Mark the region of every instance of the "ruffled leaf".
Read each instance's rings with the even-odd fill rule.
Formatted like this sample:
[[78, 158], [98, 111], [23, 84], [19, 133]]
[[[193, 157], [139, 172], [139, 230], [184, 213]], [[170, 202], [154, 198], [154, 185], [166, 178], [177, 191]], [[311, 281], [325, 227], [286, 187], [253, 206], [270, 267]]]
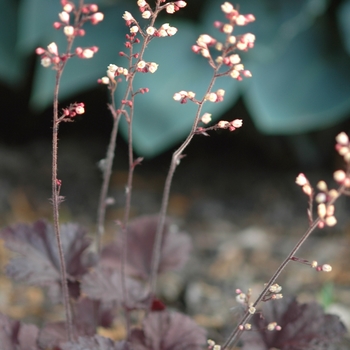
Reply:
[[0, 314], [0, 337], [1, 349], [8, 350], [39, 350], [39, 347], [37, 345], [37, 341], [39, 330], [35, 325], [21, 323], [21, 322], [16, 320], [12, 320], [7, 316]]
[[[158, 216], [145, 216], [136, 219], [129, 224], [127, 232], [127, 273], [132, 276], [147, 280], [150, 274], [154, 242], [157, 226]], [[189, 236], [184, 233], [177, 231], [170, 227], [170, 223], [167, 222], [164, 229], [159, 268], [159, 273], [173, 270], [177, 270], [183, 267], [187, 260], [191, 249], [191, 244]], [[116, 268], [120, 266], [122, 254], [122, 244], [120, 240], [118, 242], [111, 244], [104, 248], [101, 254], [101, 265], [109, 267]]]
[[[0, 232], [0, 238], [4, 239], [6, 246], [18, 255], [9, 261], [6, 270], [7, 274], [16, 280], [39, 286], [48, 286], [51, 290], [52, 295], [57, 294], [60, 289], [60, 275], [58, 250], [56, 244], [56, 240], [52, 225], [44, 221], [40, 220], [31, 225], [25, 224], [20, 224], [9, 227]], [[84, 253], [91, 241], [86, 235], [86, 230], [75, 224], [67, 224], [61, 226], [61, 238], [67, 270], [71, 292], [77, 295], [77, 279], [87, 272], [88, 265], [84, 262]]]
[[[282, 300], [272, 301], [265, 303], [262, 313], [263, 317], [259, 314], [254, 315], [252, 320], [253, 330], [245, 332], [242, 339], [244, 343], [242, 350], [267, 350], [272, 348], [276, 348], [281, 350], [304, 349], [318, 349], [326, 350], [335, 349], [332, 346], [339, 342], [347, 331], [338, 316], [325, 314], [321, 306], [316, 303], [299, 304], [295, 299], [280, 299]], [[270, 322], [275, 322], [283, 328], [279, 331], [269, 331], [265, 329]]]
[[134, 350], [152, 350], [156, 349], [169, 350], [183, 350], [187, 349], [196, 350], [202, 350], [204, 345], [206, 342], [206, 332], [200, 327], [189, 317], [177, 312], [161, 311], [163, 312], [152, 312], [143, 320], [143, 329], [135, 329], [131, 331], [130, 342]]

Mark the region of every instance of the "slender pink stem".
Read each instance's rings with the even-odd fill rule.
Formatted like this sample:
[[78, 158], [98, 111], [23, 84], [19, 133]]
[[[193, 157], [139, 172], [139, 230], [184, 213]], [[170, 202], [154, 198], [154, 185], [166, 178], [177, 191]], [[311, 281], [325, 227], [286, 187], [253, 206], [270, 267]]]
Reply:
[[[186, 139], [182, 144], [173, 154], [171, 162], [167, 176], [164, 188], [161, 206], [159, 216], [156, 234], [155, 237], [155, 242], [153, 248], [151, 269], [150, 280], [150, 284], [151, 294], [155, 295], [157, 276], [159, 268], [161, 252], [161, 247], [167, 212], [172, 181], [175, 171], [177, 167], [180, 163], [181, 158], [184, 151], [191, 141], [196, 132], [200, 118], [200, 116], [205, 99], [204, 97], [199, 103], [193, 124], [190, 132]], [[209, 84], [207, 91], [204, 96], [205, 96], [210, 92], [215, 82], [217, 77], [217, 73], [220, 67], [220, 66], [215, 69], [212, 79]]]

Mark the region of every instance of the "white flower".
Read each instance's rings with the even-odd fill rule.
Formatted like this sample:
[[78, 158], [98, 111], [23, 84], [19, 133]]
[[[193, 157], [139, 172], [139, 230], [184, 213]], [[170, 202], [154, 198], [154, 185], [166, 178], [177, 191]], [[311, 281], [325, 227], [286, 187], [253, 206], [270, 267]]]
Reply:
[[346, 133], [344, 132], [342, 132], [336, 136], [336, 140], [339, 144], [344, 146], [348, 145], [349, 141], [349, 139]]
[[105, 76], [101, 78], [101, 83], [107, 85], [109, 84], [109, 78], [106, 76]]
[[156, 62], [151, 62], [148, 68], [148, 69], [150, 73], [154, 73], [157, 69], [158, 68], [158, 64], [154, 63]]
[[144, 11], [142, 14], [142, 18], [147, 19], [149, 19], [151, 16], [151, 12], [149, 11]]
[[236, 49], [242, 50], [242, 51], [247, 49], [248, 45], [246, 42], [239, 41], [236, 46], [238, 48]]
[[180, 101], [182, 98], [181, 94], [180, 93], [176, 93], [173, 95], [173, 99], [176, 101]]
[[212, 120], [211, 115], [212, 114], [206, 113], [201, 117], [201, 121], [205, 124], [207, 124]]
[[138, 62], [137, 65], [138, 68], [142, 69], [146, 66], [146, 62], [142, 60]]
[[[241, 60], [240, 56], [237, 54], [232, 54], [234, 55], [230, 55], [229, 59], [232, 64], [238, 64]], [[236, 67], [234, 68], [237, 70], [239, 70]]]
[[325, 264], [323, 265], [322, 266], [322, 271], [327, 272], [333, 271], [332, 270], [332, 266], [328, 265], [330, 264]]
[[51, 43], [47, 46], [49, 53], [54, 54], [52, 55], [58, 56], [58, 48], [56, 43], [53, 42]]
[[68, 13], [72, 12], [74, 8], [74, 7], [71, 3], [67, 3], [67, 4], [63, 6], [63, 10]]
[[295, 182], [296, 182], [297, 185], [302, 186], [303, 186], [309, 183], [309, 182], [306, 177], [303, 173], [300, 173], [297, 177]]
[[134, 19], [130, 12], [126, 11], [125, 11], [122, 17], [125, 21], [129, 21], [134, 20]]
[[90, 49], [84, 49], [82, 53], [83, 58], [88, 59], [93, 57], [94, 53], [94, 51]]
[[169, 27], [166, 31], [169, 36], [172, 36], [176, 34], [178, 30], [176, 27]]
[[247, 33], [243, 36], [243, 40], [246, 42], [250, 43], [254, 43], [256, 39], [255, 35], [251, 33]]
[[144, 0], [138, 0], [137, 3], [138, 6], [141, 7], [145, 7], [147, 4], [148, 3]]
[[166, 8], [166, 12], [170, 14], [173, 14], [175, 12], [175, 8], [174, 4], [170, 3]]
[[85, 112], [85, 110], [83, 106], [78, 106], [75, 108], [75, 112], [78, 114], [84, 114]]
[[160, 30], [161, 29], [167, 30], [170, 26], [169, 23], [165, 23], [161, 26]]
[[203, 44], [208, 44], [212, 43], [214, 39], [210, 36], [206, 34], [202, 34], [202, 36], [201, 34], [197, 40], [197, 43], [200, 47], [201, 45], [199, 44], [205, 43]]
[[152, 35], [156, 32], [156, 28], [155, 28], [151, 26], [147, 28], [146, 31], [148, 35]]
[[246, 20], [245, 16], [241, 15], [239, 15], [236, 19], [236, 21], [235, 19], [237, 25], [240, 26], [241, 26], [245, 25], [247, 21]]
[[235, 36], [231, 36], [228, 38], [228, 42], [231, 44], [235, 44], [237, 40]]
[[109, 72], [113, 72], [114, 73], [118, 70], [118, 66], [117, 66], [114, 64], [110, 64], [107, 68]]
[[238, 128], [242, 127], [243, 123], [242, 119], [236, 119], [232, 121], [231, 124], [233, 127]]
[[211, 102], [216, 102], [217, 100], [217, 94], [212, 92], [212, 93], [207, 94], [206, 96], [206, 100], [210, 101]]
[[222, 29], [225, 34], [228, 34], [232, 33], [233, 30], [233, 26], [229, 24], [225, 24]]
[[161, 28], [158, 32], [160, 37], [167, 37], [168, 35], [166, 30], [162, 29]]
[[61, 11], [63, 12], [59, 13], [59, 15], [58, 15], [60, 20], [64, 23], [68, 24], [69, 23], [70, 15], [65, 11]]
[[132, 26], [130, 29], [130, 33], [137, 33], [139, 30], [140, 29], [136, 26]]
[[235, 79], [239, 77], [240, 75], [239, 71], [235, 70], [233, 70], [230, 72], [230, 76]]
[[225, 90], [223, 89], [218, 89], [216, 93], [218, 96], [223, 97], [225, 94]]
[[221, 4], [221, 8], [223, 12], [227, 14], [231, 13], [234, 9], [233, 5], [231, 3], [227, 2], [225, 2], [222, 6]]
[[51, 63], [51, 59], [48, 57], [43, 57], [41, 60], [41, 65], [46, 68], [50, 66], [52, 62]]
[[338, 170], [334, 172], [333, 177], [336, 182], [340, 182], [340, 183], [344, 181], [346, 177], [346, 173], [342, 170]]
[[65, 26], [63, 30], [64, 34], [67, 36], [73, 36], [74, 34], [74, 27], [72, 26]]

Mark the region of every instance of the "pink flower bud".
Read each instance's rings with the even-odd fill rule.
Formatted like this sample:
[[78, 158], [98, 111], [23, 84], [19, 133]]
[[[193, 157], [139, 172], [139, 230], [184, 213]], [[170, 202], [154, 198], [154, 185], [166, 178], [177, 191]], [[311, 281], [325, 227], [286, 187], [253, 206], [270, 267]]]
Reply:
[[36, 54], [41, 55], [45, 53], [46, 51], [46, 50], [40, 47], [38, 47], [35, 51]]
[[177, 1], [175, 2], [176, 6], [178, 6], [179, 8], [183, 8], [187, 6], [187, 3], [184, 1]]
[[98, 5], [96, 4], [90, 4], [89, 7], [90, 12], [91, 12], [93, 13], [98, 11]]

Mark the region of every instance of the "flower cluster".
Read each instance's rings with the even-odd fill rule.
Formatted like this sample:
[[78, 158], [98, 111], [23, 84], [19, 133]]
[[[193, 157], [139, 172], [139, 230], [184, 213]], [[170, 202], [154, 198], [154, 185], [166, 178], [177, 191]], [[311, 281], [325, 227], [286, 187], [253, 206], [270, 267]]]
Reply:
[[265, 295], [263, 299], [263, 301], [274, 300], [282, 299], [283, 297], [284, 296], [280, 293], [283, 287], [276, 283], [271, 286]]
[[173, 95], [173, 99], [176, 101], [178, 101], [182, 104], [187, 103], [188, 100], [196, 101], [194, 100], [195, 96], [195, 93], [191, 91], [181, 91], [179, 92], [178, 92]]
[[[233, 52], [237, 50], [244, 51], [254, 47], [255, 35], [248, 33], [237, 36], [232, 35], [235, 25], [243, 26], [252, 22], [256, 19], [252, 14], [242, 15], [234, 8], [232, 4], [225, 2], [221, 8], [229, 22], [230, 23], [224, 23], [218, 21], [214, 22], [214, 26], [223, 33], [226, 34], [226, 39], [225, 43], [218, 42], [216, 39], [207, 34], [200, 35], [195, 45], [192, 46], [192, 51], [203, 56], [209, 60], [209, 64], [214, 68], [220, 67], [223, 65], [229, 68], [223, 75], [230, 75], [233, 79], [242, 80], [244, 76], [248, 78], [252, 76], [251, 72], [245, 69], [238, 54]], [[211, 46], [222, 53], [217, 56], [215, 60], [213, 60], [210, 50]]]
[[213, 340], [209, 339], [207, 342], [208, 346], [208, 350], [221, 350], [221, 346], [216, 344]]
[[[341, 190], [329, 189], [325, 181], [318, 181], [317, 188], [320, 192], [316, 195], [315, 199], [318, 204], [317, 209], [318, 216], [320, 219], [319, 227], [322, 228], [326, 225], [328, 226], [332, 226], [336, 225], [337, 221], [334, 215], [335, 208], [333, 204], [335, 200], [339, 197]], [[338, 170], [333, 173], [333, 178], [343, 189], [347, 190], [350, 186], [350, 143], [348, 135], [343, 132], [336, 136], [336, 144], [335, 148], [342, 157], [347, 165], [347, 170]], [[304, 192], [312, 199], [313, 191], [311, 186], [304, 174], [299, 174], [296, 180], [297, 184], [302, 187]]]
[[53, 26], [55, 29], [59, 29], [63, 28], [64, 34], [69, 38], [76, 36], [85, 36], [85, 31], [81, 27], [84, 22], [90, 21], [94, 26], [100, 22], [104, 19], [104, 14], [98, 11], [98, 6], [95, 4], [88, 4], [84, 5], [81, 11], [80, 18], [76, 26], [70, 25], [70, 20], [71, 14], [77, 15], [76, 9], [74, 3], [66, 0], [61, 0], [61, 4], [63, 8], [63, 11], [59, 13], [59, 22], [54, 22]]
[[[165, 10], [168, 14], [172, 14], [179, 10], [181, 8], [182, 8], [186, 7], [187, 3], [184, 1], [178, 1], [174, 2], [170, 2], [164, 5]], [[148, 16], [148, 13], [145, 18], [150, 18], [152, 14], [152, 12], [151, 8], [147, 2], [148, 1], [142, 0], [138, 0], [137, 3], [139, 7], [139, 9], [142, 14], [150, 12]]]
[[[85, 22], [89, 21], [93, 24], [97, 24], [103, 20], [104, 16], [101, 12], [97, 12], [99, 7], [95, 4], [84, 5], [81, 11], [76, 11], [74, 3], [67, 0], [61, 0], [61, 4], [64, 10], [58, 14], [60, 22], [54, 22], [54, 28], [59, 29], [63, 28], [63, 32], [66, 36], [69, 43], [77, 36], [81, 36], [85, 35], [85, 31], [81, 27]], [[52, 65], [54, 69], [58, 70], [61, 63], [65, 62], [69, 58], [74, 55], [65, 53], [60, 55], [58, 51], [57, 43], [53, 42], [48, 45], [46, 49], [38, 47], [35, 52], [41, 56], [41, 66], [48, 67]], [[85, 59], [91, 59], [98, 50], [96, 46], [92, 47], [86, 48], [77, 47], [75, 50], [75, 55], [80, 58]], [[75, 23], [74, 26], [70, 25], [71, 16], [72, 12], [76, 17], [79, 13], [79, 20], [75, 19]]]
[[222, 102], [225, 94], [225, 90], [221, 89], [219, 89], [215, 92], [208, 93], [205, 97], [205, 100], [212, 102], [218, 103], [216, 102]]
[[72, 121], [71, 118], [73, 118], [77, 115], [80, 115], [85, 113], [85, 107], [84, 103], [80, 102], [81, 103], [74, 103], [69, 105], [69, 107], [65, 108], [63, 108], [61, 117], [58, 120], [59, 122], [64, 121]]
[[217, 123], [217, 127], [221, 129], [228, 129], [231, 131], [233, 131], [237, 129], [238, 128], [242, 127], [243, 123], [242, 119], [236, 119], [230, 122], [221, 120]]

